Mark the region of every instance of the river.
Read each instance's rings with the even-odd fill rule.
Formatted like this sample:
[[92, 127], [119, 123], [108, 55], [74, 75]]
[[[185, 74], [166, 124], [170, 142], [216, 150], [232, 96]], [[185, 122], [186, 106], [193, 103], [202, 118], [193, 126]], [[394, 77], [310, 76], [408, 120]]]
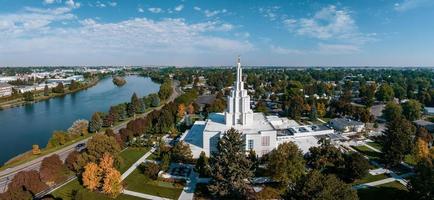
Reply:
[[75, 120], [80, 119], [85, 119], [89, 120], [93, 113], [97, 111], [108, 111], [109, 106], [124, 102], [130, 101], [131, 95], [135, 92], [140, 96], [144, 96], [159, 91], [159, 84], [152, 82], [150, 78], [135, 76], [129, 76], [125, 78], [127, 82], [124, 86], [118, 87], [113, 84], [111, 78], [101, 79], [97, 85], [82, 91], [40, 102], [10, 109], [0, 110], [0, 166], [13, 157], [31, 149], [33, 144], [38, 144], [44, 148], [49, 138], [54, 130], [65, 130], [70, 127]]

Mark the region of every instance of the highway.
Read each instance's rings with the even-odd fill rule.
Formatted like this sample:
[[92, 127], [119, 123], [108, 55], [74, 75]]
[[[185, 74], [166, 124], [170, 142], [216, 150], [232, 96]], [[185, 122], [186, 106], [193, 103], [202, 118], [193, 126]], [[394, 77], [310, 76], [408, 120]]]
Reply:
[[[70, 145], [58, 150], [46, 155], [37, 158], [22, 164], [0, 171], [0, 193], [6, 192], [8, 183], [12, 180], [15, 175], [16, 174], [22, 171], [39, 170], [42, 160], [46, 157], [56, 154], [64, 161], [71, 152], [74, 151], [76, 146], [81, 143], [87, 143], [91, 137], [78, 141]], [[175, 100], [182, 92], [179, 87], [179, 81], [173, 81], [173, 93], [166, 102], [171, 102]], [[126, 127], [126, 126], [129, 121], [127, 121], [113, 127], [112, 128], [116, 134], [119, 130]], [[140, 117], [145, 116], [154, 110], [159, 110], [165, 105], [163, 104], [143, 114], [137, 116], [135, 117]]]

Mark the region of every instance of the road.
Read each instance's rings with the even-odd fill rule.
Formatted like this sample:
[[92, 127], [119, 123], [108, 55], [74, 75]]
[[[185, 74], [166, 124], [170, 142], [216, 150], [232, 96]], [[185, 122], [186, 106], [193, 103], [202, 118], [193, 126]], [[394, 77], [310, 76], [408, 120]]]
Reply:
[[[87, 143], [91, 137], [78, 141], [70, 145], [58, 150], [46, 155], [40, 157], [19, 165], [0, 171], [0, 193], [5, 192], [8, 184], [18, 172], [25, 171], [35, 170], [39, 170], [42, 160], [46, 157], [56, 154], [64, 161], [71, 152], [74, 151], [76, 146], [81, 143]], [[173, 81], [173, 93], [166, 102], [171, 102], [175, 100], [175, 98], [179, 96], [182, 92], [179, 87], [179, 81]], [[120, 129], [127, 127], [126, 126], [128, 121], [127, 121], [112, 128], [116, 134]], [[154, 110], [159, 110], [165, 105], [163, 104], [145, 113], [138, 116], [137, 117], [145, 116]]]

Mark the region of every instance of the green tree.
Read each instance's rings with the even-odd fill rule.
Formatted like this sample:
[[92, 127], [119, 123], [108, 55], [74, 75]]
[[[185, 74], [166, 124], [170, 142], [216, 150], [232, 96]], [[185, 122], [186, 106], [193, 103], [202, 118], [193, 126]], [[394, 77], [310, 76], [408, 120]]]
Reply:
[[159, 165], [152, 162], [144, 162], [146, 163], [141, 163], [139, 166], [139, 168], [141, 171], [143, 173], [149, 178], [153, 180], [156, 180], [158, 178], [158, 174], [160, 170], [160, 169]]
[[251, 168], [251, 161], [246, 157], [244, 143], [240, 133], [232, 128], [227, 131], [220, 140], [217, 147], [218, 152], [211, 157], [211, 181], [208, 188], [212, 195], [219, 198], [244, 198], [249, 195], [249, 191], [252, 191], [249, 183], [253, 175]]
[[299, 120], [303, 112], [305, 107], [304, 104], [304, 100], [302, 96], [298, 95], [293, 95], [290, 99], [289, 103], [288, 112], [290, 117], [296, 120]]
[[79, 88], [80, 86], [80, 85], [77, 81], [73, 80], [72, 80], [69, 86], [69, 90], [75, 90]]
[[151, 106], [154, 107], [158, 107], [160, 104], [160, 98], [158, 96], [154, 95], [151, 97]]
[[353, 153], [349, 154], [345, 154], [344, 159], [344, 166], [343, 175], [344, 179], [348, 180], [352, 182], [357, 179], [359, 179], [364, 177], [369, 174], [368, 173], [370, 166], [369, 161], [359, 153]]
[[25, 101], [33, 101], [34, 99], [34, 94], [30, 91], [25, 92], [23, 93], [23, 97]]
[[420, 103], [416, 100], [411, 99], [404, 103], [402, 105], [403, 114], [408, 120], [413, 121], [418, 119], [421, 117], [422, 105], [421, 103]]
[[93, 133], [98, 131], [102, 128], [103, 122], [103, 121], [100, 116], [98, 112], [95, 112], [92, 116], [91, 121], [89, 123], [89, 132]]
[[415, 127], [409, 121], [402, 117], [398, 117], [391, 121], [386, 124], [386, 129], [380, 139], [383, 145], [382, 144], [383, 159], [387, 166], [395, 166], [399, 164], [403, 159], [405, 155], [410, 153], [412, 149], [412, 138], [415, 134]]
[[293, 187], [289, 187], [284, 199], [293, 200], [358, 200], [357, 192], [351, 188], [351, 186], [341, 181], [334, 175], [322, 175], [318, 170], [313, 170], [306, 175], [299, 179]]
[[49, 96], [49, 89], [47, 85], [45, 85], [44, 90], [44, 96]]
[[115, 138], [107, 136], [107, 135], [100, 133], [101, 134], [96, 134], [88, 141], [86, 151], [86, 156], [88, 161], [97, 163], [101, 157], [105, 154], [103, 153], [108, 153], [114, 158], [117, 163], [122, 162], [121, 158], [119, 156], [121, 149]]
[[287, 143], [280, 144], [275, 150], [271, 151], [268, 157], [267, 169], [270, 174], [271, 172], [271, 178], [276, 181], [279, 182], [282, 187], [286, 187], [289, 183], [294, 183], [303, 175], [305, 168], [305, 162], [303, 158], [303, 154], [296, 144], [292, 142], [285, 142]]
[[434, 167], [432, 163], [432, 161], [426, 160], [422, 160], [424, 161], [419, 162], [415, 169], [415, 175], [411, 177], [409, 183], [407, 187], [409, 190], [411, 195], [414, 199], [423, 200], [430, 200], [434, 199]]
[[179, 141], [181, 142], [176, 143], [174, 147], [172, 148], [171, 153], [171, 157], [173, 162], [182, 162], [180, 163], [190, 162], [192, 159], [192, 152], [188, 144], [183, 141]]
[[393, 100], [394, 96], [395, 96], [393, 88], [388, 84], [387, 83], [383, 83], [379, 88], [376, 94], [377, 100], [382, 101], [389, 101]]
[[395, 103], [391, 101], [387, 103], [382, 113], [383, 118], [387, 121], [391, 121], [395, 119], [395, 118], [399, 118], [402, 114], [402, 107], [398, 104]]
[[308, 165], [315, 169], [322, 170], [323, 170], [327, 167], [338, 167], [343, 159], [342, 154], [339, 149], [338, 149], [331, 144], [329, 140], [325, 139], [321, 139], [317, 142], [320, 144], [318, 147], [313, 147], [309, 148], [309, 152], [310, 152], [306, 159]]
[[64, 93], [65, 91], [64, 90], [64, 86], [62, 82], [59, 82], [61, 83], [57, 83], [59, 84], [51, 90], [55, 93]]
[[195, 171], [200, 174], [198, 175], [201, 177], [209, 177], [211, 172], [211, 170], [208, 159], [206, 156], [205, 152], [202, 151], [197, 161], [196, 160]]
[[160, 85], [160, 89], [158, 93], [158, 96], [163, 100], [167, 100], [170, 96], [172, 93], [172, 82], [169, 80], [167, 80], [163, 82], [164, 83]]
[[166, 171], [169, 169], [171, 160], [170, 157], [171, 157], [169, 153], [163, 153], [161, 159], [161, 161], [160, 166], [161, 170]]

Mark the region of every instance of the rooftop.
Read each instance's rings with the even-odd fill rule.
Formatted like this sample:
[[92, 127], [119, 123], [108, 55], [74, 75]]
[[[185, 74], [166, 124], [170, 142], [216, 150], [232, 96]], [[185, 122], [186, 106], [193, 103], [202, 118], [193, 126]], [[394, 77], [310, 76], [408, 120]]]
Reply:
[[[234, 128], [240, 131], [244, 134], [254, 134], [259, 132], [260, 131], [264, 131], [275, 130], [272, 126], [267, 120], [264, 114], [262, 113], [253, 113], [253, 123], [250, 125], [243, 125], [245, 126], [239, 125], [235, 126]], [[215, 132], [225, 131], [229, 129], [230, 127], [231, 126], [226, 126], [225, 121], [225, 117], [224, 113], [211, 113], [208, 120], [207, 121], [204, 131]]]

